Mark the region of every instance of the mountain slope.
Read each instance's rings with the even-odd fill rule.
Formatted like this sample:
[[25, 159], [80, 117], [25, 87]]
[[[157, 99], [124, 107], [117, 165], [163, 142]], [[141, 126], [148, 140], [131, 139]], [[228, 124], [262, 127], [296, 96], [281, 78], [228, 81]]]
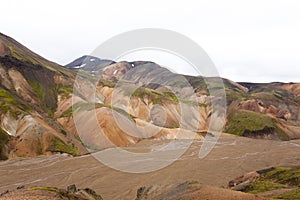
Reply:
[[44, 58], [33, 52], [24, 46], [8, 36], [4, 35], [5, 34], [0, 33], [0, 56], [2, 57], [7, 55], [8, 56], [13, 57], [20, 61], [24, 62], [28, 62], [35, 65], [40, 65], [52, 71], [63, 74], [67, 76], [74, 76], [74, 73], [63, 68], [59, 65]]
[[81, 144], [73, 135], [68, 133], [56, 120], [54, 116], [58, 104], [59, 96], [64, 95], [70, 95], [75, 75], [75, 73], [64, 68], [39, 56], [9, 37], [0, 33], [0, 106], [0, 125], [2, 136], [10, 138], [2, 142], [2, 158], [21, 156], [31, 156], [53, 152], [64, 152], [77, 155], [78, 151], [76, 146]]

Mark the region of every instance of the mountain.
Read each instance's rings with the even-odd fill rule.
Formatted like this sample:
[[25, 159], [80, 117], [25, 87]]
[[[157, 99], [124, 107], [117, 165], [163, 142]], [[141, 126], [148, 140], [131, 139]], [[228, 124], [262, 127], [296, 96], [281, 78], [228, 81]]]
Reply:
[[0, 149], [1, 159], [16, 157], [33, 156], [58, 152], [62, 152], [77, 155], [85, 152], [79, 140], [75, 138], [74, 134], [67, 132], [65, 128], [56, 120], [56, 112], [60, 99], [68, 97], [71, 93], [75, 75], [73, 71], [68, 70], [53, 62], [49, 61], [34, 53], [13, 39], [0, 33], [0, 124], [0, 138], [1, 136]]
[[115, 63], [114, 61], [102, 59], [92, 56], [91, 56], [86, 55], [81, 57], [66, 65], [64, 66], [68, 69], [77, 70], [75, 69], [80, 69], [84, 68], [85, 70], [92, 71], [97, 71], [105, 67], [114, 63]]
[[[97, 85], [97, 90], [101, 96], [101, 103], [108, 104], [112, 103], [125, 108], [127, 113], [135, 117], [136, 124], [152, 124], [156, 126], [164, 128], [164, 138], [175, 138], [174, 128], [179, 128], [180, 124], [180, 103], [187, 104], [196, 103], [199, 107], [197, 115], [192, 117], [199, 120], [197, 124], [186, 124], [187, 129], [193, 129], [197, 132], [207, 132], [210, 121], [210, 117], [212, 110], [210, 91], [207, 88], [206, 81], [214, 83], [214, 77], [210, 78], [187, 76], [175, 74], [155, 63], [143, 61], [131, 62], [123, 61], [106, 66], [101, 71], [101, 75]], [[227, 79], [222, 79], [226, 93], [227, 111], [227, 118], [224, 132], [246, 137], [279, 140], [299, 139], [300, 135], [300, 123], [299, 119], [300, 103], [300, 83], [237, 83]], [[165, 123], [162, 123], [161, 117], [162, 113], [158, 111], [150, 113], [155, 109], [157, 103], [167, 111]], [[193, 95], [197, 95], [193, 100], [189, 97]], [[82, 71], [88, 71], [83, 68]]]
[[[209, 78], [178, 75], [151, 61], [117, 62], [97, 58], [90, 56], [84, 56], [63, 67], [42, 57], [31, 51], [10, 37], [0, 33], [0, 137], [0, 159], [34, 156], [43, 154], [64, 153], [75, 155], [81, 155], [93, 151], [113, 146], [125, 146], [137, 143], [144, 139], [167, 139], [190, 138], [202, 139], [208, 131], [213, 110], [212, 102], [217, 102], [216, 106], [221, 106], [217, 97], [210, 94], [206, 84], [207, 79], [217, 91], [221, 89], [214, 76]], [[300, 138], [300, 125], [299, 121], [300, 101], [300, 83], [271, 83], [267, 84], [249, 83], [237, 83], [227, 79], [222, 79], [226, 93], [227, 105], [227, 118], [224, 132], [246, 137], [279, 140], [287, 140]], [[182, 122], [183, 111], [188, 114]]]

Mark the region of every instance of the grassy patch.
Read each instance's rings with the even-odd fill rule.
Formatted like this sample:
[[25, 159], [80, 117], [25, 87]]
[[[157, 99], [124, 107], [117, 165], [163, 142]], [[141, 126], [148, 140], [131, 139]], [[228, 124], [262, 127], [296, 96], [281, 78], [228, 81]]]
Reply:
[[12, 97], [8, 91], [1, 89], [0, 90], [0, 99], [6, 100], [4, 101], [10, 104], [16, 105], [17, 103], [17, 101]]
[[59, 189], [51, 187], [31, 187], [33, 188], [28, 188], [25, 190], [32, 191], [40, 190], [44, 191], [59, 192]]
[[56, 110], [56, 103], [54, 104], [49, 102], [49, 99], [52, 97], [56, 96], [56, 94], [55, 90], [50, 87], [52, 86], [46, 86], [41, 83], [41, 82], [30, 80], [28, 80], [29, 85], [30, 85], [37, 96], [41, 104], [41, 108], [48, 113], [49, 116], [53, 118], [55, 110]]
[[13, 105], [17, 105], [17, 101], [12, 97], [10, 93], [5, 90], [1, 89], [0, 90], [0, 111], [5, 114], [6, 113], [10, 110], [10, 106]]
[[[28, 107], [23, 104], [22, 104], [15, 99], [9, 92], [3, 89], [0, 89], [0, 112], [4, 113], [5, 114], [9, 111], [11, 115], [15, 118], [16, 118], [23, 112], [18, 108], [17, 107], [18, 105], [24, 107], [25, 110], [28, 110]], [[15, 108], [12, 108], [13, 107]]]
[[194, 89], [195, 88], [207, 89], [207, 86], [205, 81], [203, 77], [197, 77], [189, 76], [185, 76], [185, 77]]
[[148, 88], [140, 87], [132, 93], [132, 97], [133, 96], [140, 98], [148, 97], [150, 101], [154, 104], [164, 105], [164, 102], [168, 102], [179, 103], [179, 100], [174, 93], [170, 92], [163, 92], [155, 90]]
[[38, 144], [36, 145], [38, 145], [37, 149], [38, 147], [37, 151], [38, 155], [42, 155], [43, 153], [43, 149], [40, 139], [38, 139]]
[[257, 194], [274, 190], [283, 189], [288, 188], [288, 186], [282, 184], [271, 182], [273, 181], [256, 181], [256, 182], [247, 187], [245, 191], [244, 192], [252, 193], [253, 194]]
[[21, 61], [25, 62], [23, 61], [29, 62], [35, 65], [38, 65], [39, 63], [38, 61], [31, 57], [23, 54], [23, 53], [17, 50], [12, 46], [8, 46], [9, 49], [11, 53], [11, 57], [12, 56], [18, 60]]
[[260, 99], [264, 101], [271, 102], [280, 102], [281, 98], [280, 94], [276, 93], [275, 94], [272, 90], [271, 92], [260, 92], [251, 94], [252, 99], [253, 98], [257, 98]]
[[291, 168], [281, 167], [277, 167], [276, 169], [266, 174], [263, 178], [265, 180], [272, 180], [277, 182], [277, 183], [290, 185], [291, 186], [295, 186], [300, 187], [300, 168]]
[[69, 86], [57, 85], [56, 88], [57, 93], [62, 96], [60, 97], [63, 99], [69, 98], [73, 91], [73, 88]]
[[274, 90], [273, 94], [275, 97], [281, 100], [285, 99], [283, 97], [279, 92], [275, 91]]
[[127, 117], [132, 120], [135, 118], [133, 115], [131, 115], [124, 110], [120, 108], [105, 104], [101, 103], [92, 103], [78, 102], [71, 107], [66, 110], [62, 113], [61, 117], [70, 117], [73, 115], [77, 114], [78, 112], [85, 111], [91, 111], [91, 110], [104, 107], [109, 108]]
[[103, 87], [106, 86], [112, 88], [113, 88], [117, 85], [116, 84], [114, 81], [106, 79], [102, 79], [99, 81], [99, 85], [102, 85]]
[[288, 140], [288, 138], [285, 134], [276, 124], [276, 120], [266, 115], [250, 111], [244, 110], [240, 110], [242, 111], [233, 111], [230, 115], [229, 113], [228, 120], [226, 126], [226, 132], [240, 136], [244, 136], [245, 133], [249, 133], [253, 132], [253, 133], [261, 131], [269, 130], [274, 131], [278, 133], [282, 140]]
[[294, 189], [291, 191], [289, 191], [283, 194], [279, 195], [270, 196], [270, 197], [278, 199], [300, 199], [300, 189], [296, 189], [300, 187], [300, 167], [293, 168], [285, 167], [276, 167], [275, 169], [269, 172], [268, 172], [260, 177], [259, 180], [249, 185], [244, 191], [249, 193], [258, 194], [265, 192], [282, 189]]
[[78, 152], [76, 148], [75, 148], [73, 144], [67, 144], [63, 142], [63, 141], [58, 138], [54, 138], [53, 140], [52, 138], [52, 144], [48, 147], [47, 151], [56, 152], [66, 153], [74, 156], [78, 156]]
[[285, 193], [280, 195], [270, 196], [272, 198], [278, 199], [293, 200], [300, 200], [300, 189], [295, 189], [297, 190], [294, 190], [290, 192]]
[[35, 81], [29, 80], [28, 81], [29, 85], [31, 86], [33, 90], [36, 94], [40, 100], [40, 102], [43, 102], [45, 99], [46, 94], [45, 89], [41, 83]]
[[248, 94], [244, 93], [237, 89], [230, 89], [226, 88], [226, 95], [227, 105], [231, 104], [234, 101], [240, 100], [241, 101], [246, 99], [249, 98]]
[[[20, 61], [32, 63], [34, 65], [41, 65], [41, 63], [36, 59], [30, 56], [25, 55], [24, 53], [17, 50], [12, 46], [8, 46], [9, 49], [11, 53], [11, 56], [15, 58]], [[55, 69], [54, 68], [47, 65], [43, 65], [43, 66], [51, 71], [52, 71], [56, 72], [61, 73]]]
[[60, 117], [71, 117], [73, 114], [73, 110], [71, 106], [70, 108], [69, 108], [62, 113]]
[[265, 115], [249, 111], [244, 110], [242, 111], [233, 111], [228, 117], [228, 121], [227, 125], [228, 129], [226, 131], [229, 133], [235, 134], [241, 136], [243, 135], [246, 130], [252, 131], [263, 130], [266, 126], [271, 127], [275, 126], [274, 125], [274, 121], [269, 117]]

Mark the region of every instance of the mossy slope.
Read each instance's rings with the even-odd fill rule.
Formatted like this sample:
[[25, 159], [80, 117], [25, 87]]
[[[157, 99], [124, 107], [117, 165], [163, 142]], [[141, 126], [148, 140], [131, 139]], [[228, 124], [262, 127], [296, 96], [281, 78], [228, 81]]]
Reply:
[[288, 140], [288, 136], [278, 127], [275, 119], [267, 115], [250, 111], [244, 110], [240, 110], [238, 111], [233, 111], [228, 115], [226, 127], [226, 132], [240, 136], [248, 136], [248, 137], [261, 135], [266, 134], [278, 134], [281, 140]]
[[[263, 175], [255, 182], [246, 187], [245, 191], [244, 192], [256, 194], [260, 194], [263, 193], [268, 192], [271, 194], [267, 196], [269, 197], [279, 199], [295, 200], [300, 199], [300, 167], [276, 167], [275, 169]], [[277, 194], [272, 195], [272, 191], [276, 190], [280, 190], [283, 189], [283, 191], [287, 191], [279, 195]]]

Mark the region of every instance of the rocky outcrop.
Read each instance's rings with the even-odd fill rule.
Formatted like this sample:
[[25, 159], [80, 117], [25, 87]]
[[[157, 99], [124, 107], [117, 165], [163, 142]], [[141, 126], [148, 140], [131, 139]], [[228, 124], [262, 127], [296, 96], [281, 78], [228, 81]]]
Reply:
[[9, 54], [9, 49], [4, 43], [0, 41], [0, 56], [4, 56]]
[[16, 190], [12, 191], [4, 191], [4, 192], [0, 194], [0, 199], [3, 200], [14, 200], [21, 199], [42, 200], [59, 200], [63, 199], [90, 200], [103, 200], [103, 198], [98, 194], [96, 192], [89, 188], [81, 189], [77, 189], [76, 185], [70, 185], [65, 189], [61, 189], [54, 187], [40, 187], [26, 188], [23, 186], [19, 186]]
[[250, 172], [233, 180], [229, 182], [228, 187], [229, 188], [233, 190], [240, 191], [244, 191], [246, 187], [250, 185], [252, 183], [259, 179], [261, 175], [257, 172]]
[[277, 107], [273, 105], [268, 105], [264, 104], [263, 100], [257, 99], [250, 99], [252, 100], [248, 100], [240, 102], [237, 108], [237, 109], [242, 110], [247, 110], [259, 113], [270, 115], [276, 118], [285, 120], [286, 121], [290, 119], [292, 115], [287, 108], [283, 108]]

